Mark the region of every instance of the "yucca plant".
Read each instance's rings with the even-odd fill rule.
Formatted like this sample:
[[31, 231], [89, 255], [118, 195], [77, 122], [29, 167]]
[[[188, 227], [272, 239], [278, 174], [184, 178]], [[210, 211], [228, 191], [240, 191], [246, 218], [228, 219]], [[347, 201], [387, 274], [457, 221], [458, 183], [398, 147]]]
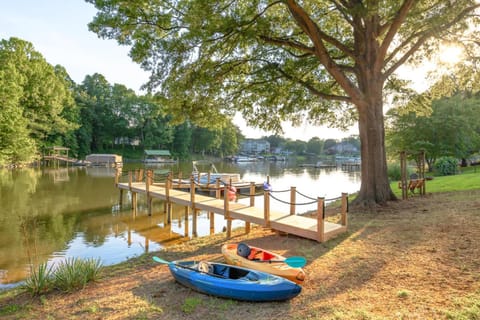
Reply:
[[91, 258], [91, 259], [84, 260], [84, 269], [86, 280], [87, 282], [92, 281], [97, 281], [99, 277], [101, 271], [103, 267], [100, 259], [95, 259]]
[[52, 290], [53, 286], [52, 266], [49, 266], [46, 262], [39, 264], [37, 268], [30, 266], [30, 276], [28, 277], [23, 285], [23, 287], [33, 295], [37, 295], [48, 292], [48, 291]]
[[55, 280], [55, 287], [62, 291], [69, 292], [74, 290], [83, 288], [87, 282], [96, 280], [101, 269], [102, 265], [99, 259], [92, 259], [84, 260], [77, 258], [68, 258], [68, 259], [60, 263], [56, 269], [54, 278]]

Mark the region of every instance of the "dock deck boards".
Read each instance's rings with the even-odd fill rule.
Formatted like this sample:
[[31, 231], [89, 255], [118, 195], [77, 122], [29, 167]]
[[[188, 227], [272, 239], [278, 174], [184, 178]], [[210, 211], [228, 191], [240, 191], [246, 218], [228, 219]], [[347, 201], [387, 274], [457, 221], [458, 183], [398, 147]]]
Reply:
[[[174, 203], [180, 205], [219, 214], [232, 219], [237, 219], [263, 226], [269, 227], [275, 230], [322, 242], [327, 240], [341, 233], [346, 232], [347, 227], [344, 225], [323, 221], [323, 236], [320, 232], [318, 225], [319, 220], [315, 218], [274, 211], [269, 211], [269, 221], [266, 221], [264, 209], [239, 203], [228, 202], [228, 213], [225, 212], [225, 200], [195, 193], [194, 196], [194, 204], [192, 204], [192, 193], [175, 189], [169, 189], [167, 198], [167, 191], [164, 186], [152, 184], [148, 186], [148, 191], [150, 197]], [[147, 187], [145, 182], [133, 182], [131, 183], [118, 183], [117, 187], [122, 190], [127, 190], [141, 194], [147, 194]]]

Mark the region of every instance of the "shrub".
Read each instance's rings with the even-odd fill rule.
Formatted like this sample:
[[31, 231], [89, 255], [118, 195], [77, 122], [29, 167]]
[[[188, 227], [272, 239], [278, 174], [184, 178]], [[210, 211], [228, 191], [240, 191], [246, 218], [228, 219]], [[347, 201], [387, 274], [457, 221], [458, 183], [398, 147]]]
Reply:
[[458, 166], [458, 162], [456, 158], [452, 157], [442, 157], [438, 159], [435, 162], [434, 166], [439, 175], [454, 175], [457, 171]]
[[30, 276], [28, 277], [23, 285], [23, 288], [30, 292], [33, 295], [39, 295], [47, 292], [51, 290], [53, 286], [52, 266], [50, 266], [46, 263], [41, 263], [36, 269], [32, 266], [30, 266]]
[[387, 168], [387, 172], [388, 176], [391, 181], [396, 181], [401, 180], [401, 168], [399, 163], [391, 163], [393, 164], [389, 164]]
[[62, 291], [69, 292], [83, 288], [87, 282], [96, 280], [101, 269], [101, 263], [99, 259], [92, 259], [84, 260], [77, 258], [70, 258], [60, 263], [55, 271], [54, 280], [55, 287]]

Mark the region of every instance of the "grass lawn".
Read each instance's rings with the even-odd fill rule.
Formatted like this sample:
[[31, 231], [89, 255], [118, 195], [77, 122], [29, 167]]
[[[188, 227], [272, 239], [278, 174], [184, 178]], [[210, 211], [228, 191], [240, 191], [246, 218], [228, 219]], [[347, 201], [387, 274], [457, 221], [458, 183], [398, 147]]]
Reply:
[[[473, 167], [478, 170], [474, 170], [472, 169], [460, 174], [449, 176], [441, 176], [435, 177], [431, 180], [426, 181], [426, 193], [433, 193], [453, 191], [460, 191], [465, 190], [480, 189], [480, 168]], [[401, 189], [398, 188], [398, 181], [396, 181], [391, 183], [391, 187], [394, 192], [397, 196], [401, 197]]]

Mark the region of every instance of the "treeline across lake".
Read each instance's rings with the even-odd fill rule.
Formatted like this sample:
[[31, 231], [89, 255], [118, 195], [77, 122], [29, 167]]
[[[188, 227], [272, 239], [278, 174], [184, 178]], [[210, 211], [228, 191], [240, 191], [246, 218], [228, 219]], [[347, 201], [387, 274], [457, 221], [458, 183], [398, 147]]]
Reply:
[[121, 84], [110, 84], [102, 74], [87, 75], [81, 84], [74, 83], [63, 66], [51, 66], [39, 52], [35, 51], [32, 44], [17, 38], [0, 41], [0, 100], [2, 111], [0, 115], [0, 166], [33, 162], [40, 157], [47, 147], [58, 145], [70, 148], [70, 155], [81, 159], [91, 153], [98, 153], [127, 145], [144, 149], [154, 148], [170, 150], [175, 156], [182, 157], [191, 152], [214, 152], [233, 155], [237, 150], [241, 134], [229, 117], [220, 117], [209, 123], [194, 124], [188, 118], [180, 119], [171, 117], [163, 102], [164, 98], [149, 94], [141, 95]]

